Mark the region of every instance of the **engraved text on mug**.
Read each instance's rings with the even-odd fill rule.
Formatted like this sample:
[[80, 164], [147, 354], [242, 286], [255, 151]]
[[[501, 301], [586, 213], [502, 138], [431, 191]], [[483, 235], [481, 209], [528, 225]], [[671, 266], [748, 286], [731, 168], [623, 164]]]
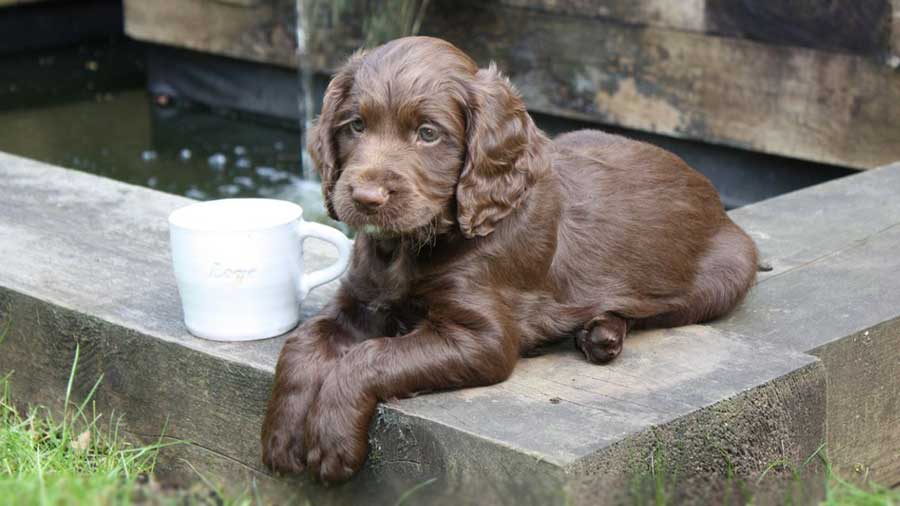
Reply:
[[239, 284], [248, 279], [256, 272], [256, 268], [248, 268], [244, 269], [228, 267], [216, 262], [211, 266], [208, 277], [216, 279], [229, 279]]

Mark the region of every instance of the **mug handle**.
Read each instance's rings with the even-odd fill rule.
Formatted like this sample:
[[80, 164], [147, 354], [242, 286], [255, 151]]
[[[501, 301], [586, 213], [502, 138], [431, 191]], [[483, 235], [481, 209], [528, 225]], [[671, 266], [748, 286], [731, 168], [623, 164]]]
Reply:
[[331, 265], [325, 268], [308, 273], [303, 274], [300, 281], [299, 292], [301, 300], [305, 298], [309, 291], [316, 287], [329, 282], [341, 276], [347, 268], [349, 263], [352, 243], [346, 236], [337, 229], [315, 222], [309, 222], [301, 220], [296, 226], [296, 231], [302, 244], [309, 237], [321, 239], [334, 245], [338, 251], [338, 259]]

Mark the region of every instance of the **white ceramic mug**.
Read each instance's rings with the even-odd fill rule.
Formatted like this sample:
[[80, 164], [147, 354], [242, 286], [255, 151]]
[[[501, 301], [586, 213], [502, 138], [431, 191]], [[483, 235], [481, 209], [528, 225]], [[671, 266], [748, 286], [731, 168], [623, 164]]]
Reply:
[[[199, 202], [173, 211], [169, 217], [172, 259], [187, 328], [194, 336], [221, 341], [239, 341], [267, 338], [286, 333], [299, 323], [300, 305], [310, 289], [339, 277], [347, 268], [352, 243], [339, 230], [317, 223], [302, 221], [302, 207], [291, 202], [271, 199], [242, 198]], [[337, 247], [339, 259], [329, 267], [309, 273], [303, 273], [302, 243], [308, 237], [323, 239]]]

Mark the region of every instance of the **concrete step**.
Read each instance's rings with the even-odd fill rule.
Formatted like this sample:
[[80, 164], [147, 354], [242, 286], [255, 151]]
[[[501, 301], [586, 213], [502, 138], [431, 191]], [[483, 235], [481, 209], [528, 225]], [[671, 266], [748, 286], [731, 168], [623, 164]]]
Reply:
[[[679, 473], [678, 493], [700, 502], [721, 490], [726, 460], [741, 477], [754, 478], [776, 459], [801, 462], [826, 441], [831, 459], [849, 472], [860, 464], [872, 478], [891, 485], [900, 479], [900, 330], [900, 164], [813, 187], [734, 211], [730, 214], [753, 235], [773, 270], [764, 274], [744, 305], [733, 315], [712, 324], [638, 333], [630, 338], [621, 357], [606, 367], [588, 364], [567, 343], [542, 356], [522, 360], [510, 380], [496, 386], [427, 395], [384, 404], [371, 428], [371, 455], [364, 471], [345, 485], [324, 489], [301, 478], [288, 481], [288, 488], [321, 504], [340, 504], [364, 499], [371, 504], [393, 504], [403, 493], [423, 483], [416, 500], [450, 504], [589, 504], [624, 497], [637, 474], [658, 451]], [[169, 258], [166, 216], [190, 200], [0, 153], [0, 316], [10, 327], [0, 351], [0, 374], [13, 370], [17, 398], [58, 407], [77, 342], [82, 347], [76, 393], [85, 395], [101, 373], [104, 379], [97, 394], [98, 408], [124, 413], [129, 433], [154, 438], [165, 425], [167, 438], [191, 442], [174, 448], [163, 465], [177, 472], [181, 456], [232, 482], [272, 481], [261, 468], [258, 432], [282, 338], [242, 344], [217, 343], [191, 337], [185, 330]], [[333, 284], [314, 290], [302, 308], [306, 317], [314, 313], [335, 290]], [[306, 257], [311, 268], [328, 262], [332, 254], [326, 245], [310, 242]]]

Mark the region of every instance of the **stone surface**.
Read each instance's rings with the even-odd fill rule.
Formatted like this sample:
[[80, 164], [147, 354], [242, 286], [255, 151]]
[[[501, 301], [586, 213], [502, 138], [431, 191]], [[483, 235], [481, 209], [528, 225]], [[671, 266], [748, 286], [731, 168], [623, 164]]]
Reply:
[[884, 168], [812, 187], [730, 212], [731, 216], [753, 236], [773, 271], [764, 273], [744, 304], [730, 316], [712, 324], [715, 329], [739, 333], [789, 350], [809, 352], [822, 360], [828, 373], [828, 453], [843, 476], [868, 476], [887, 485], [900, 482], [900, 332], [900, 200], [900, 163]]
[[900, 206], [897, 201], [897, 193], [900, 188], [900, 169], [895, 165], [880, 170], [863, 173], [810, 187], [759, 203], [731, 211], [729, 215], [753, 237], [760, 249], [764, 260], [772, 265], [773, 271], [760, 274], [760, 280], [781, 274], [791, 269], [828, 257], [836, 252], [861, 243], [900, 222]]
[[[753, 234], [774, 270], [762, 278], [744, 305], [730, 317], [712, 324], [638, 333], [630, 338], [621, 357], [607, 367], [588, 364], [566, 342], [542, 356], [522, 360], [510, 380], [497, 386], [421, 396], [384, 405], [372, 428], [371, 458], [362, 474], [344, 486], [324, 490], [301, 479], [286, 486], [325, 505], [365, 496], [375, 503], [391, 503], [415, 485], [425, 484], [419, 493], [435, 501], [534, 504], [583, 504], [620, 497], [645, 457], [661, 450], [693, 476], [678, 489], [685, 500], [708, 500], [689, 493], [689, 488], [719, 495], [725, 457], [743, 476], [754, 477], [776, 459], [800, 462], [826, 440], [841, 465], [864, 464], [882, 483], [900, 480], [898, 422], [900, 323], [900, 202], [893, 198], [900, 176], [899, 165], [806, 189], [731, 213]], [[0, 323], [10, 326], [0, 352], [0, 375], [14, 369], [13, 387], [20, 399], [58, 407], [77, 343], [81, 352], [75, 393], [85, 395], [102, 374], [97, 403], [103, 409], [124, 413], [129, 433], [145, 438], [158, 437], [164, 426], [168, 439], [190, 441], [191, 445], [173, 448], [163, 467], [176, 472], [184, 455], [219, 474], [283, 486], [263, 473], [259, 461], [258, 431], [281, 338], [242, 344], [217, 343], [191, 337], [184, 329], [168, 251], [166, 214], [190, 200], [2, 154], [0, 156]], [[307, 261], [311, 268], [331, 261], [328, 246], [308, 242]], [[302, 310], [308, 317], [331, 295], [334, 283], [314, 291]]]

